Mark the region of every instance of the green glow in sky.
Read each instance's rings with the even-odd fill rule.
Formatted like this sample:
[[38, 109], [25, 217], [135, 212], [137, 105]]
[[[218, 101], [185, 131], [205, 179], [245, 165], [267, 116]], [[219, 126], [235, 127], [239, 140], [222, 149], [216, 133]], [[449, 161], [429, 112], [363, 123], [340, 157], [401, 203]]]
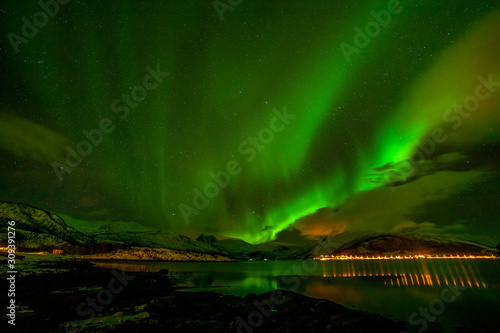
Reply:
[[[498, 13], [488, 1], [430, 2], [415, 4], [401, 1], [402, 12], [392, 15], [389, 24], [347, 60], [339, 46], [344, 42], [355, 46], [356, 30], [374, 19], [371, 12], [385, 10], [388, 3], [321, 1], [313, 5], [307, 0], [281, 4], [262, 1], [243, 2], [233, 11], [225, 13], [223, 22], [209, 3], [190, 4], [181, 0], [155, 3], [117, 2], [89, 6], [75, 2], [68, 3], [15, 54], [7, 38], [2, 46], [5, 89], [0, 100], [0, 148], [3, 152], [1, 200], [26, 202], [81, 219], [128, 220], [183, 232], [216, 234], [257, 243], [267, 241], [299, 222], [309, 224], [301, 229], [304, 235], [322, 234], [321, 225], [339, 224], [339, 230], [349, 230], [354, 222], [328, 213], [329, 219], [309, 221], [308, 217], [327, 207], [334, 212], [364, 193], [386, 187], [384, 173], [408, 158], [437, 126], [446, 130], [449, 140], [437, 147], [432, 156], [426, 156], [426, 167], [409, 176], [424, 177], [429, 170], [469, 171], [491, 165], [479, 158], [467, 167], [432, 164], [459, 155], [453, 163], [470, 154], [487, 155], [476, 150], [498, 145], [500, 93], [484, 101], [476, 113], [463, 121], [460, 131], [452, 131], [442, 114], [474, 92], [479, 76], [499, 78]], [[22, 17], [40, 10], [35, 3], [10, 4], [2, 17], [2, 33], [21, 33]], [[194, 206], [195, 189], [204, 193], [207, 184], [215, 182], [211, 175], [228, 171], [228, 163], [238, 170], [201, 209]], [[87, 131], [101, 128], [104, 134], [75, 168], [67, 165], [68, 146], [76, 152]], [[53, 161], [68, 168], [53, 170]], [[294, 115], [283, 120], [277, 113]], [[179, 210], [180, 203], [192, 210]]]

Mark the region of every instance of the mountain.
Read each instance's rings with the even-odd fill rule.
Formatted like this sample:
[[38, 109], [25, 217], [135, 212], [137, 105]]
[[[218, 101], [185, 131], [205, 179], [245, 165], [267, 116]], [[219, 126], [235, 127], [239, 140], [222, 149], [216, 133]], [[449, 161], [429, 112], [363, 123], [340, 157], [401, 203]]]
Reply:
[[278, 246], [271, 251], [274, 253], [286, 253], [290, 251], [290, 249], [288, 247], [281, 245], [279, 246]]
[[[136, 258], [166, 260], [218, 260], [259, 258], [257, 259], [289, 259], [293, 251], [280, 248], [276, 251], [267, 251], [239, 239], [230, 238], [221, 240], [212, 235], [201, 235], [195, 239], [172, 231], [156, 229], [131, 222], [88, 221], [75, 219], [69, 216], [59, 215], [22, 203], [0, 202], [0, 220], [5, 225], [7, 221], [14, 220], [16, 232], [16, 245], [20, 251], [60, 251], [71, 254], [101, 256], [100, 254], [107, 253], [114, 258]], [[6, 247], [6, 237], [0, 243], [0, 247]]]
[[137, 247], [157, 249], [168, 249], [180, 251], [188, 251], [228, 255], [229, 252], [215, 245], [218, 241], [214, 236], [207, 236], [203, 235], [195, 239], [172, 231], [153, 228], [141, 225], [133, 221], [127, 222], [91, 221], [80, 220], [65, 216], [63, 216], [68, 224], [80, 231], [90, 236], [100, 243], [108, 243], [119, 244], [125, 247]]
[[202, 242], [210, 244], [213, 244], [217, 242], [218, 241], [216, 237], [212, 235], [206, 235], [202, 234], [195, 240]]
[[394, 255], [406, 255], [419, 254], [442, 255], [499, 255], [500, 251], [496, 249], [479, 243], [441, 235], [431, 234], [424, 234], [412, 232], [406, 232], [402, 233], [373, 234], [361, 237], [342, 245], [331, 253], [335, 255], [389, 256]]
[[[166, 260], [214, 260], [243, 259], [304, 259], [324, 254], [343, 255], [358, 255], [369, 256], [425, 254], [464, 255], [500, 255], [500, 249], [461, 239], [432, 234], [423, 234], [411, 232], [376, 234], [356, 233], [346, 233], [333, 237], [321, 237], [302, 246], [273, 241], [257, 245], [253, 245], [240, 239], [228, 238], [220, 240], [213, 235], [201, 235], [195, 239], [172, 231], [156, 229], [131, 222], [86, 221], [55, 214], [23, 203], [0, 202], [0, 222], [6, 225], [7, 221], [15, 220], [16, 246], [21, 251], [61, 251], [65, 253], [81, 255], [98, 255], [106, 253], [117, 258], [136, 258]], [[6, 237], [2, 237], [0, 247], [6, 247]]]
[[321, 255], [328, 255], [341, 246], [341, 244], [334, 241], [335, 237], [325, 236], [320, 236], [315, 240], [311, 240], [303, 247], [295, 253], [296, 257], [303, 259], [314, 257]]
[[296, 251], [295, 249], [291, 249], [283, 245], [272, 246], [271, 244], [265, 244], [253, 245], [240, 239], [230, 238], [219, 240], [214, 236], [209, 236], [202, 234], [196, 240], [210, 244], [216, 249], [222, 253], [226, 253], [232, 257], [238, 259], [256, 259], [260, 260], [265, 259], [296, 259], [293, 255]]
[[[51, 250], [55, 248], [59, 249], [76, 250], [95, 245], [95, 241], [90, 237], [67, 225], [61, 217], [53, 213], [22, 203], [0, 202], [0, 223], [5, 226], [8, 221], [15, 221], [16, 247], [21, 250]], [[4, 239], [0, 244], [4, 246]]]
[[375, 233], [372, 231], [352, 232], [346, 231], [342, 233], [335, 236], [331, 239], [331, 243], [337, 244], [339, 246], [365, 236], [372, 235]]
[[230, 238], [228, 239], [224, 239], [214, 244], [220, 248], [224, 249], [226, 251], [237, 254], [243, 254], [253, 252], [257, 250], [253, 245], [240, 239]]

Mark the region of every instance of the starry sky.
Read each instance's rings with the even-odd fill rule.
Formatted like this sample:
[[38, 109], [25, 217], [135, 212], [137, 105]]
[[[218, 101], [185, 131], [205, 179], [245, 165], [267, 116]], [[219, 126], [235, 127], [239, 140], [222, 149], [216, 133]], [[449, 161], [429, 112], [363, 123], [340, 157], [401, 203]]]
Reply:
[[500, 2], [482, 0], [458, 1], [231, 1], [97, 1], [90, 3], [76, 0], [54, 6], [50, 0], [46, 15], [36, 0], [0, 4], [0, 72], [3, 78], [0, 99], [0, 200], [23, 202], [75, 218], [87, 220], [134, 221], [145, 225], [194, 234], [207, 233], [259, 243], [295, 233], [308, 238], [345, 232], [418, 230], [456, 236], [493, 245], [500, 243], [500, 178], [498, 172], [500, 145]]

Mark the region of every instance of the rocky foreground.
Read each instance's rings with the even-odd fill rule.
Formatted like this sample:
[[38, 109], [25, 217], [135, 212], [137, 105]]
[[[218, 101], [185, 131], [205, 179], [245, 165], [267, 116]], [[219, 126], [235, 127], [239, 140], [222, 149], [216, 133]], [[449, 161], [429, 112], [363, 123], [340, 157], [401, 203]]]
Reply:
[[[138, 272], [126, 272], [93, 267], [90, 263], [80, 260], [39, 262], [36, 273], [18, 276], [16, 283], [16, 310], [15, 331], [22, 332], [219, 332], [402, 332], [407, 324], [392, 321], [382, 317], [348, 309], [329, 301], [309, 298], [296, 293], [280, 290], [259, 295], [251, 294], [243, 298], [210, 292], [185, 292], [177, 290], [174, 279], [165, 270], [156, 273]], [[5, 272], [1, 277], [3, 290], [7, 289]], [[0, 311], [1, 318], [6, 318], [6, 308], [2, 307]], [[9, 326], [4, 319], [0, 326]]]

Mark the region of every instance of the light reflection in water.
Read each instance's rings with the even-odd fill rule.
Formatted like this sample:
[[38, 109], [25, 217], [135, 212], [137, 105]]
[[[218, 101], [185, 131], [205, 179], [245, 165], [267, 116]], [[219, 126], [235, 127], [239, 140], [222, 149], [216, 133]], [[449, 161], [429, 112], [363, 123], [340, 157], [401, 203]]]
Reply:
[[[397, 286], [401, 287], [410, 286], [432, 287], [439, 286], [458, 285], [471, 288], [488, 288], [488, 284], [484, 280], [482, 276], [472, 264], [470, 259], [454, 259], [440, 260], [438, 265], [436, 261], [431, 261], [424, 259], [417, 259], [412, 261], [396, 260], [346, 260], [341, 262], [337, 261], [321, 261], [322, 265], [322, 276], [326, 278], [328, 277], [345, 278], [368, 277], [376, 277], [383, 278], [384, 285]], [[498, 287], [498, 283], [494, 283], [491, 287]]]
[[[326, 278], [347, 279], [362, 278], [372, 279], [372, 283], [379, 283], [384, 286], [401, 287], [443, 287], [451, 285], [458, 285], [473, 288], [491, 288], [500, 289], [500, 284], [497, 278], [484, 280], [484, 270], [481, 265], [488, 264], [488, 271], [492, 269], [497, 272], [487, 272], [490, 276], [499, 276], [500, 268], [496, 260], [460, 258], [437, 260], [420, 259], [406, 260], [363, 260], [317, 261], [318, 270], [304, 275]], [[291, 276], [290, 269], [293, 265], [301, 265], [302, 261], [269, 262], [209, 263], [194, 263], [151, 262], [95, 261], [94, 264], [99, 267], [126, 270], [124, 271], [156, 272], [162, 269], [168, 269], [170, 275], [176, 276], [183, 280], [185, 286], [197, 288], [206, 287], [239, 286], [242, 294], [246, 292], [264, 292], [278, 288], [287, 288], [287, 284], [277, 283], [284, 276]]]
[[109, 261], [93, 261], [94, 266], [102, 268], [122, 270], [132, 272], [157, 272], [162, 269], [156, 266], [145, 263], [146, 264], [129, 263], [121, 261], [117, 262]]
[[500, 305], [500, 260], [461, 258], [431, 260], [422, 258], [407, 260], [336, 260], [300, 261], [245, 261], [229, 263], [185, 262], [127, 262], [105, 261], [95, 262], [97, 266], [131, 271], [154, 272], [168, 268], [168, 274], [183, 282], [179, 285], [190, 291], [211, 291], [238, 296], [244, 296], [250, 293], [261, 294], [278, 288], [298, 292], [310, 297], [329, 300], [350, 308], [381, 314], [407, 321], [411, 314], [422, 306], [426, 306], [434, 299], [439, 298], [443, 289], [454, 286], [462, 286], [466, 287], [456, 302], [446, 308], [445, 312], [439, 316], [438, 320], [449, 325], [464, 325], [476, 328], [480, 325], [486, 326], [494, 320], [500, 321], [500, 317], [490, 316], [490, 309], [498, 309]]

